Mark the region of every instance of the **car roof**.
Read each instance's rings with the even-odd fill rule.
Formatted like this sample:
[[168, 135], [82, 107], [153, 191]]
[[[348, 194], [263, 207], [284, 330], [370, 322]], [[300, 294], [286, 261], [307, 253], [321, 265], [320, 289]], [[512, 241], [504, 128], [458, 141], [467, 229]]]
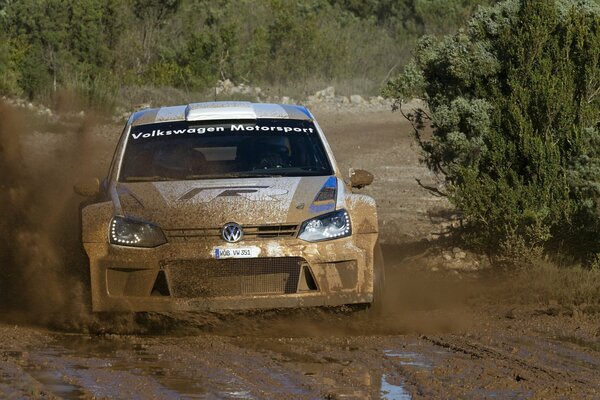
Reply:
[[185, 105], [174, 106], [146, 109], [135, 112], [131, 115], [128, 123], [133, 126], [164, 122], [187, 121], [232, 120], [240, 119], [243, 120], [249, 120], [262, 118], [277, 119], [313, 120], [313, 116], [304, 106], [281, 104], [255, 103], [247, 102], [223, 101], [225, 102], [215, 102], [193, 103]]

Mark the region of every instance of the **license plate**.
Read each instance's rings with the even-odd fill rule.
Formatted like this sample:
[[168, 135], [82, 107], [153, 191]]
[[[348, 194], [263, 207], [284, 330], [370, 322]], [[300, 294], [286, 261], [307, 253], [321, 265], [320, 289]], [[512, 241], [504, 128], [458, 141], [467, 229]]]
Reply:
[[213, 254], [216, 259], [233, 258], [256, 258], [260, 253], [260, 248], [255, 246], [250, 247], [232, 247], [220, 248], [218, 247], [214, 249]]

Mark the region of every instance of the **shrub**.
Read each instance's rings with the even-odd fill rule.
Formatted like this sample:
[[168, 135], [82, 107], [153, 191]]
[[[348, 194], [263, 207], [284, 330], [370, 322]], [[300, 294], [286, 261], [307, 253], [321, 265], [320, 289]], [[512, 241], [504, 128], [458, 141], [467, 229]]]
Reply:
[[[263, 86], [285, 86], [305, 95], [307, 90], [315, 91], [336, 82], [362, 81], [369, 93], [377, 92], [388, 73], [402, 64], [424, 24], [438, 25], [431, 21], [422, 21], [412, 4], [428, 5], [431, 0], [373, 1], [373, 8], [365, 8], [356, 2], [357, 10], [349, 3], [325, 0], [290, 1], [286, 0], [108, 0], [101, 2], [94, 0], [32, 0], [0, 1], [0, 94], [24, 95], [37, 100], [46, 101], [65, 88], [100, 98], [88, 100], [92, 104], [107, 104], [104, 92], [99, 86], [107, 75], [116, 83], [105, 91], [110, 92], [114, 85], [124, 87], [176, 87], [188, 93], [203, 92], [225, 78], [235, 82]], [[459, 15], [470, 7], [465, 0], [454, 0]], [[403, 28], [404, 25], [418, 25], [418, 29]], [[420, 12], [428, 13], [427, 7], [419, 7]], [[311, 82], [319, 82], [313, 89]]]
[[[385, 94], [395, 99], [397, 109], [404, 98], [421, 97], [428, 106], [407, 116], [415, 122], [415, 131], [426, 165], [443, 178], [449, 199], [465, 214], [468, 241], [493, 255], [514, 258], [535, 254], [552, 244], [563, 243], [563, 248], [581, 255], [600, 251], [598, 201], [600, 194], [599, 130], [600, 125], [600, 8], [593, 2], [579, 0], [507, 0], [492, 7], [480, 8], [465, 27], [456, 34], [437, 39], [427, 35], [419, 41], [414, 57], [402, 74], [388, 83]], [[423, 134], [429, 124], [434, 129], [431, 138]]]

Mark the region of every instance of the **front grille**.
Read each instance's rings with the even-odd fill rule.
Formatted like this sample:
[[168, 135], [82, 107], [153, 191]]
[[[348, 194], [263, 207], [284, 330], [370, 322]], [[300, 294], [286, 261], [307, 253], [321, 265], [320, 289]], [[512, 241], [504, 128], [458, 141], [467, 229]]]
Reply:
[[169, 241], [181, 241], [199, 239], [205, 237], [220, 237], [221, 233], [219, 229], [165, 229], [164, 232]]
[[299, 225], [266, 225], [264, 226], [249, 226], [247, 227], [243, 226], [244, 236], [247, 237], [268, 238], [285, 237], [294, 237], [296, 234]]
[[297, 292], [300, 269], [305, 260], [300, 257], [271, 257], [267, 258], [235, 259], [215, 260], [217, 259], [176, 261], [164, 263], [163, 267], [166, 273], [172, 297], [184, 298], [232, 296], [268, 294], [288, 294]]
[[[292, 237], [295, 237], [299, 226], [296, 224], [285, 224], [283, 225], [256, 225], [242, 226], [245, 238], [252, 239], [256, 238], [261, 239]], [[165, 234], [170, 241], [174, 242], [189, 241], [193, 241], [208, 237], [217, 238], [221, 238], [221, 229], [215, 228], [209, 228], [207, 229], [168, 229], [164, 230]]]

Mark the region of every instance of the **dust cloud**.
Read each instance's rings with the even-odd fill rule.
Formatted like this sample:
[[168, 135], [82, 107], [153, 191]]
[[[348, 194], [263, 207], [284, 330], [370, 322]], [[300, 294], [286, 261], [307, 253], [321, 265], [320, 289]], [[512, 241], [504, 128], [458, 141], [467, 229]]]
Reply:
[[[34, 126], [31, 115], [6, 104], [0, 104], [0, 317], [4, 322], [27, 323], [62, 329], [83, 329], [94, 322], [89, 309], [89, 294], [85, 285], [87, 277], [86, 257], [79, 243], [79, 231], [78, 200], [72, 190], [73, 183], [90, 173], [89, 160], [94, 155], [87, 139], [94, 124], [93, 118], [88, 118], [51, 134], [66, 136], [61, 138], [64, 148], [57, 152], [51, 150], [43, 140], [46, 126]], [[24, 144], [39, 141], [35, 143], [37, 159], [26, 162], [25, 157], [32, 155], [24, 151]]]

